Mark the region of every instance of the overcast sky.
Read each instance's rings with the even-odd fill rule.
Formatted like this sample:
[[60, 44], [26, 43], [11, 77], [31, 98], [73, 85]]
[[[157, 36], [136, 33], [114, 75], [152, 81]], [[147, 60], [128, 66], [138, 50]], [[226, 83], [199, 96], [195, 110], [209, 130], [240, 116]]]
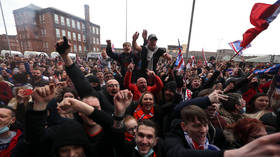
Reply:
[[[250, 23], [249, 18], [251, 9], [254, 3], [261, 2], [271, 4], [277, 0], [196, 0], [191, 43], [190, 44], [190, 50], [201, 50], [203, 47], [205, 51], [215, 51], [218, 49], [230, 49], [227, 43], [237, 40], [242, 40], [242, 34], [248, 29], [253, 27]], [[128, 0], [128, 41], [132, 41], [132, 36], [135, 31], [142, 32], [143, 29], [147, 29], [149, 33], [153, 33], [157, 35], [158, 39], [158, 45], [164, 47], [168, 45], [177, 45], [179, 37], [181, 43], [187, 43], [192, 4], [192, 0]], [[101, 29], [101, 43], [105, 44], [107, 39], [111, 39], [116, 47], [121, 47], [125, 39], [125, 14], [125, 4], [126, 0], [1, 0], [9, 35], [15, 35], [16, 31], [14, 19], [12, 11], [19, 8], [27, 6], [31, 3], [43, 8], [49, 7], [53, 7], [84, 19], [84, 4], [90, 5], [90, 14], [91, 22], [100, 25]], [[248, 55], [265, 54], [276, 54], [280, 55], [280, 43], [279, 39], [280, 29], [280, 17], [271, 23], [268, 29], [263, 32], [251, 43], [252, 47], [243, 52]], [[1, 15], [0, 30], [0, 34], [5, 33]], [[139, 40], [138, 43], [141, 44], [143, 40]]]

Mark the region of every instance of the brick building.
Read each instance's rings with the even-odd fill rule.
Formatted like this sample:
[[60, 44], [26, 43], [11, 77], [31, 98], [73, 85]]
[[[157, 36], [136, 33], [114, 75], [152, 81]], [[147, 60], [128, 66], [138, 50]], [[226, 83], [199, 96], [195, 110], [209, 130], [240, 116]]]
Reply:
[[73, 45], [71, 51], [73, 53], [84, 54], [88, 52], [100, 52], [100, 26], [90, 22], [89, 6], [87, 5], [84, 6], [85, 12], [85, 19], [78, 17], [54, 8], [41, 8], [30, 3], [30, 5], [13, 11], [15, 20], [18, 38], [20, 50], [23, 52], [28, 50], [31, 51], [37, 51], [50, 53], [56, 50], [54, 46], [57, 40], [61, 39], [65, 35]]
[[[15, 51], [19, 51], [20, 50], [19, 48], [19, 44], [17, 38], [17, 36], [15, 35], [8, 35], [9, 40], [10, 44], [11, 50]], [[0, 51], [3, 50], [9, 50], [8, 42], [5, 34], [1, 34], [3, 35], [0, 35]]]

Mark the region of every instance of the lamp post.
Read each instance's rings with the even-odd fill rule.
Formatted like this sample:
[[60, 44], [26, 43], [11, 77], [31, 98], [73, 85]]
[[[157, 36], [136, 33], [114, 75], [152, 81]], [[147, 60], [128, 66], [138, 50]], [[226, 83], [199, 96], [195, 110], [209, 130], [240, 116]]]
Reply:
[[11, 56], [11, 51], [10, 42], [8, 36], [6, 25], [3, 11], [2, 7], [1, 0], [0, 1], [0, 5], [2, 16], [4, 26], [6, 35], [6, 39], [8, 43], [9, 51]]
[[187, 57], [188, 60], [189, 57], [189, 50], [191, 38], [192, 27], [193, 19], [194, 12], [195, 6], [195, 0], [193, 0], [192, 10], [190, 24], [189, 30], [188, 41], [186, 53]]

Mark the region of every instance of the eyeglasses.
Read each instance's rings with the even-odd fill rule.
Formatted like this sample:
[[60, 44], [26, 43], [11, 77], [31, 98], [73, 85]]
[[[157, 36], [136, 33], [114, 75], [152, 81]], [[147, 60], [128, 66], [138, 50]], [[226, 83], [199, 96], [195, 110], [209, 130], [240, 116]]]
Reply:
[[111, 88], [115, 87], [118, 88], [119, 86], [119, 84], [108, 84], [107, 87]]

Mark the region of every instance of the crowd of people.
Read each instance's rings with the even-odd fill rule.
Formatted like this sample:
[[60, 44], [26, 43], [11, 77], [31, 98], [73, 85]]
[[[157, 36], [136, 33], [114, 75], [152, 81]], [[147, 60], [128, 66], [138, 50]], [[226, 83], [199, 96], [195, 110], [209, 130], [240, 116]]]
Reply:
[[142, 36], [144, 42], [142, 46], [137, 45], [138, 31], [132, 36], [132, 42], [123, 42], [123, 53], [117, 53], [112, 49], [111, 41], [107, 40], [107, 47], [102, 52], [100, 58], [87, 60], [83, 58], [72, 59], [68, 56], [72, 43], [61, 40], [57, 42], [56, 47], [61, 56], [53, 59], [42, 56], [34, 56], [30, 58], [25, 58], [17, 56], [7, 56], [0, 59], [0, 157], [54, 157], [181, 157], [185, 156], [202, 157], [218, 156], [231, 157], [243, 156], [252, 157], [280, 156], [280, 136], [278, 132], [280, 128], [280, 77], [278, 72], [279, 66], [267, 64], [252, 65], [245, 62], [217, 61], [212, 55], [208, 64], [198, 63], [189, 65], [182, 69], [176, 68], [175, 59], [163, 49], [157, 46], [157, 36], [144, 30]]

